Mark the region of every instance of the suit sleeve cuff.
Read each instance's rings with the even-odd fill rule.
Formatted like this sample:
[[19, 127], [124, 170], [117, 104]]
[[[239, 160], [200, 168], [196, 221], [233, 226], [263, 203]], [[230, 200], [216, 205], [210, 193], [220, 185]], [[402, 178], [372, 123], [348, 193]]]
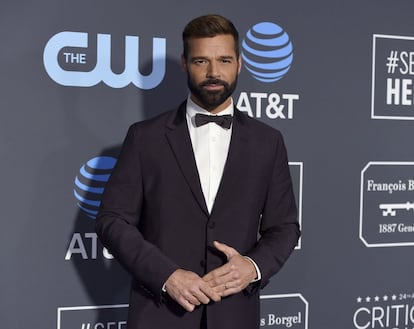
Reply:
[[261, 280], [261, 273], [259, 268], [255, 262], [254, 263], [253, 259], [247, 256], [243, 256], [246, 258], [251, 261], [251, 262], [254, 266], [256, 271], [257, 277], [250, 282], [253, 283]]

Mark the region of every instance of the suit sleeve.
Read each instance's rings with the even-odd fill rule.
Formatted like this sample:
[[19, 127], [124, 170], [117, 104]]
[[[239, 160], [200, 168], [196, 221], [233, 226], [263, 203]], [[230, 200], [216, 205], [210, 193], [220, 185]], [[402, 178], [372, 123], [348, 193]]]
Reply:
[[162, 253], [157, 247], [145, 240], [138, 228], [141, 214], [144, 206], [143, 185], [140, 162], [139, 128], [134, 124], [129, 129], [116, 165], [105, 188], [96, 224], [96, 232], [101, 242], [113, 255], [128, 272], [141, 284], [143, 289], [153, 294], [156, 299], [161, 298], [162, 286], [172, 272], [179, 267]]
[[274, 156], [274, 164], [272, 174], [269, 183], [261, 220], [259, 231], [260, 237], [256, 245], [247, 255], [253, 259], [259, 268], [261, 273], [262, 278], [259, 284], [262, 289], [273, 275], [279, 271], [290, 255], [297, 243], [300, 234], [299, 225], [297, 219], [297, 211], [289, 169], [286, 149], [282, 137], [279, 133]]

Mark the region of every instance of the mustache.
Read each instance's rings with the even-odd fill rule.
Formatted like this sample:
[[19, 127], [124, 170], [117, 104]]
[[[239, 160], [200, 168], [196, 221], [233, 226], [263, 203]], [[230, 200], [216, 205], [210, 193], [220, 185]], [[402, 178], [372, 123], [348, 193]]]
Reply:
[[200, 87], [202, 87], [213, 84], [219, 85], [228, 86], [228, 83], [222, 80], [218, 79], [207, 79], [199, 84]]

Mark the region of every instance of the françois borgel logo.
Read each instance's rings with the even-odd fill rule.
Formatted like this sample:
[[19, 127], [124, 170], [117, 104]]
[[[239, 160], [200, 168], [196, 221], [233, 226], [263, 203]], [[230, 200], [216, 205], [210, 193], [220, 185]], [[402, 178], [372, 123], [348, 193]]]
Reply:
[[414, 69], [414, 37], [373, 34], [372, 85], [371, 118], [376, 119], [401, 120], [414, 120], [414, 87], [413, 83]]
[[[50, 78], [60, 85], [76, 87], [92, 87], [102, 82], [113, 88], [122, 88], [132, 84], [143, 90], [153, 89], [161, 83], [166, 71], [166, 38], [152, 38], [152, 59], [145, 60], [149, 47], [139, 47], [143, 44], [138, 36], [125, 36], [125, 49], [113, 49], [111, 45], [111, 34], [97, 34], [96, 38], [90, 47], [89, 42], [92, 36], [85, 32], [62, 31], [51, 37], [44, 48], [43, 63], [46, 71]], [[124, 62], [119, 68], [124, 72], [113, 72], [112, 67], [119, 62]], [[142, 74], [139, 68], [144, 66], [153, 69], [149, 74]], [[141, 58], [144, 52], [144, 60]]]
[[375, 294], [371, 296], [358, 296], [356, 299], [356, 308], [353, 315], [353, 328], [358, 329], [408, 329], [414, 328], [414, 292], [405, 292], [403, 293], [379, 294]]
[[295, 293], [296, 294], [264, 295], [260, 296], [261, 302], [261, 307], [260, 328], [279, 328], [308, 329], [308, 320], [309, 304], [301, 294]]
[[[272, 88], [274, 84], [286, 76], [292, 66], [293, 60], [293, 47], [289, 36], [283, 28], [272, 22], [260, 22], [251, 27], [247, 32], [242, 42], [241, 48], [241, 53], [244, 68], [248, 71], [253, 78], [263, 84], [267, 89]], [[257, 118], [266, 117], [270, 119], [293, 119], [295, 104], [299, 99], [299, 94], [295, 93], [282, 93], [266, 90], [268, 91], [242, 91], [236, 102], [237, 107], [251, 116]]]
[[360, 217], [360, 238], [367, 247], [387, 247], [410, 246], [414, 246], [414, 162], [369, 162], [361, 172]]

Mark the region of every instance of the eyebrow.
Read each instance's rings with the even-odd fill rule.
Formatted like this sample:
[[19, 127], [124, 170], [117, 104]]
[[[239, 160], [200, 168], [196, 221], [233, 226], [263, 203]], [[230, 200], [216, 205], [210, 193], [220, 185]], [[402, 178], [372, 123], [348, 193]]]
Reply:
[[[193, 56], [195, 57], [191, 57], [190, 60], [198, 60], [203, 59], [201, 60], [207, 59], [208, 61], [209, 57], [205, 56]], [[237, 56], [229, 55], [222, 55], [224, 56], [219, 56], [218, 59], [235, 59], [236, 57]]]

